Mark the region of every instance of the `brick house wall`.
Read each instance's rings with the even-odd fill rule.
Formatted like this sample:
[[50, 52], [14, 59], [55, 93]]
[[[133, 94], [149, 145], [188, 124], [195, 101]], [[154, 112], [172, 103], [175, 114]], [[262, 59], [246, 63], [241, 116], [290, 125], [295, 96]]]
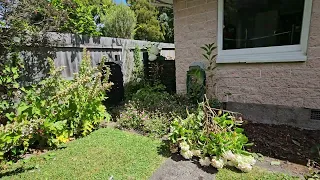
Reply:
[[[211, 96], [215, 96], [221, 101], [230, 103], [234, 110], [247, 111], [249, 110], [238, 107], [244, 104], [255, 104], [257, 108], [259, 105], [274, 106], [278, 108], [271, 107], [270, 112], [280, 108], [289, 110], [287, 114], [290, 118], [284, 120], [280, 119], [281, 115], [278, 113], [266, 118], [262, 118], [261, 122], [282, 123], [302, 126], [308, 128], [320, 127], [320, 121], [310, 120], [310, 110], [306, 111], [305, 108], [314, 109], [320, 109], [320, 0], [314, 0], [312, 12], [309, 42], [307, 54], [308, 58], [307, 62], [269, 63], [254, 63], [248, 64], [244, 63], [238, 64], [218, 64], [216, 72], [214, 72], [214, 78], [207, 79], [208, 88], [207, 93]], [[218, 20], [218, 0], [174, 0], [175, 32], [176, 62], [176, 81], [177, 91], [181, 93], [186, 93], [186, 73], [189, 67], [193, 62], [203, 60], [200, 47], [207, 43], [217, 42]], [[304, 114], [303, 116], [288, 114], [294, 111]], [[253, 119], [257, 119], [252, 112], [247, 116]], [[241, 104], [236, 107], [231, 104], [235, 102]], [[249, 108], [255, 108], [251, 105]], [[265, 110], [264, 107], [259, 110]]]

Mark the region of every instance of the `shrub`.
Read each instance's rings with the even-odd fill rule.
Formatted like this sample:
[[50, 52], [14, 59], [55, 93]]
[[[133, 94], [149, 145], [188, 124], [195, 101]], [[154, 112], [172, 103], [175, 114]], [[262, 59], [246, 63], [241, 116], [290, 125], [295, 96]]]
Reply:
[[252, 166], [255, 162], [254, 158], [247, 152], [244, 149], [248, 142], [248, 138], [243, 133], [244, 130], [238, 127], [242, 122], [241, 118], [237, 119], [232, 114], [228, 113], [222, 114], [221, 109], [217, 112], [209, 106], [209, 102], [207, 101], [200, 104], [196, 113], [190, 113], [186, 119], [179, 117], [174, 120], [171, 124], [169, 138], [171, 142], [171, 148], [172, 152], [176, 152], [180, 149], [180, 153], [184, 158], [189, 159], [195, 156], [200, 157], [200, 164], [205, 166], [211, 165], [219, 169], [225, 166], [225, 165], [234, 166], [245, 172], [252, 170]]
[[35, 133], [39, 126], [42, 121], [32, 120], [23, 120], [25, 121], [17, 122], [13, 122], [6, 125], [7, 126], [1, 125], [0, 128], [0, 163], [6, 155], [7, 158], [13, 158], [20, 154], [22, 154], [27, 150], [29, 146], [29, 142], [31, 138], [33, 133]]
[[122, 108], [118, 109], [120, 112], [117, 121], [122, 128], [130, 129], [134, 129], [146, 134], [157, 137], [161, 137], [164, 135], [168, 134], [170, 122], [178, 115], [182, 117], [187, 117], [186, 108], [193, 109], [193, 104], [190, 104], [187, 98], [179, 96], [172, 95], [164, 91], [165, 87], [159, 84], [154, 86], [149, 85], [145, 84], [143, 88], [138, 89], [131, 97], [131, 98]]
[[0, 66], [0, 99], [0, 124], [6, 124], [7, 120], [5, 114], [11, 112], [14, 107], [15, 103], [15, 99], [17, 99], [19, 95], [18, 91], [19, 87], [18, 78], [19, 78], [20, 68], [20, 60], [17, 53], [12, 53], [10, 57], [4, 62], [3, 66]]
[[143, 60], [140, 53], [141, 53], [140, 47], [136, 46], [133, 52], [134, 53], [133, 58], [134, 56], [134, 67], [132, 73], [132, 78], [130, 78], [130, 81], [125, 84], [125, 99], [127, 100], [131, 100], [133, 94], [134, 94], [140, 89], [144, 87], [146, 83], [144, 78], [143, 65]]
[[91, 66], [90, 54], [85, 50], [79, 73], [74, 75], [73, 81], [64, 80], [61, 76], [61, 72], [62, 68], [55, 70], [53, 61], [49, 60], [51, 68], [48, 78], [44, 80], [37, 86], [32, 86], [30, 89], [20, 88], [24, 95], [17, 106], [16, 111], [6, 115], [9, 119], [8, 124], [0, 127], [5, 130], [0, 132], [0, 154], [7, 157], [15, 154], [16, 149], [25, 150], [30, 146], [47, 146], [54, 147], [60, 144], [69, 141], [69, 137], [85, 136], [98, 126], [101, 121], [110, 119], [110, 116], [106, 111], [102, 103], [105, 98], [105, 91], [109, 89], [112, 84], [107, 82], [108, 75], [101, 81], [102, 76], [101, 72], [103, 63], [96, 69]]
[[123, 109], [121, 111], [120, 115], [117, 120], [121, 128], [129, 129], [133, 129], [143, 134], [146, 134], [153, 137], [162, 137], [162, 136], [167, 134], [169, 129], [170, 121], [170, 116], [162, 113], [160, 112], [156, 112], [141, 110], [137, 108], [137, 104], [131, 101], [126, 104], [125, 104]]

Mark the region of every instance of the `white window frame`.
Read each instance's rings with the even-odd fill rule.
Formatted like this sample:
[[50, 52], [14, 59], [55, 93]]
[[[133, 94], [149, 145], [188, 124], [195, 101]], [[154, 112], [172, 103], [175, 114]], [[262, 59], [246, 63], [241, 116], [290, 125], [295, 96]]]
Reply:
[[298, 45], [275, 46], [267, 47], [250, 48], [240, 49], [223, 50], [223, 36], [224, 14], [224, 0], [219, 0], [218, 3], [218, 47], [217, 45], [218, 50], [217, 63], [252, 63], [275, 62], [302, 62], [307, 60], [307, 52], [309, 35], [310, 21], [311, 21], [312, 5], [313, 0], [305, 0], [302, 27], [301, 37], [300, 44]]

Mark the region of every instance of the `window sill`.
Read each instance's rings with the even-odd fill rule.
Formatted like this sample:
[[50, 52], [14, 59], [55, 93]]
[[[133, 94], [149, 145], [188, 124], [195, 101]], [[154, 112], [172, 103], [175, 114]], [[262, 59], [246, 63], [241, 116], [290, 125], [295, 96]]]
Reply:
[[303, 62], [307, 60], [307, 56], [304, 53], [300, 52], [285, 52], [283, 53], [266, 53], [256, 54], [228, 55], [219, 55], [218, 54], [216, 63], [262, 63], [281, 62]]

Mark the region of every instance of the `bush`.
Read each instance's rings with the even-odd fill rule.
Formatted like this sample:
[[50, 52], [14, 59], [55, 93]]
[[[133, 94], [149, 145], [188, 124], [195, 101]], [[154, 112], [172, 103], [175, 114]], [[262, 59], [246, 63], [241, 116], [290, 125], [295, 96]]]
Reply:
[[130, 96], [130, 100], [122, 107], [119, 109], [119, 116], [117, 117], [117, 121], [122, 128], [129, 129], [134, 129], [146, 134], [157, 137], [161, 137], [164, 135], [168, 134], [170, 122], [178, 115], [182, 117], [187, 117], [186, 108], [193, 109], [195, 108], [185, 97], [172, 95], [166, 92], [164, 86], [160, 84], [153, 86], [144, 83], [144, 87], [139, 89], [137, 88], [135, 93]]
[[207, 100], [206, 102], [200, 103], [197, 112], [189, 114], [186, 119], [179, 117], [174, 120], [171, 124], [169, 138], [171, 142], [171, 148], [172, 152], [176, 152], [180, 149], [180, 153], [184, 158], [189, 159], [195, 156], [200, 157], [200, 164], [204, 166], [209, 166], [210, 164], [218, 169], [224, 167], [225, 165], [234, 166], [245, 172], [252, 170], [252, 166], [255, 162], [255, 159], [247, 152], [244, 149], [248, 142], [248, 138], [243, 133], [243, 129], [238, 127], [242, 122], [241, 118], [237, 119], [232, 114], [228, 113], [222, 114], [222, 110], [216, 111], [209, 106], [209, 102]]
[[120, 127], [126, 129], [133, 129], [143, 134], [145, 134], [154, 137], [162, 137], [162, 136], [167, 134], [169, 129], [170, 122], [171, 116], [160, 112], [156, 112], [141, 110], [137, 108], [137, 104], [131, 101], [126, 104], [125, 104], [123, 109], [121, 111], [120, 115], [117, 119], [117, 123], [118, 122]]
[[162, 113], [170, 114], [168, 113], [178, 114], [184, 117], [186, 114], [186, 108], [188, 108], [192, 109], [194, 106], [186, 97], [177, 95], [172, 95], [165, 91], [165, 86], [160, 84], [156, 84], [152, 86], [149, 84], [145, 84], [144, 88], [139, 89], [132, 97], [132, 101], [135, 101], [140, 109], [145, 109], [149, 111], [159, 111]]
[[85, 50], [79, 73], [75, 75], [73, 81], [64, 80], [61, 76], [61, 69], [55, 69], [53, 61], [49, 60], [51, 67], [50, 73], [48, 78], [41, 82], [38, 86], [34, 86], [28, 89], [20, 88], [24, 94], [17, 106], [16, 111], [5, 115], [10, 119], [5, 126], [1, 125], [2, 131], [0, 131], [0, 156], [9, 157], [16, 154], [17, 150], [25, 151], [30, 146], [46, 146], [55, 147], [61, 143], [68, 142], [70, 137], [86, 136], [94, 129], [98, 127], [99, 123], [104, 120], [108, 120], [110, 116], [106, 111], [102, 103], [105, 98], [105, 91], [111, 88], [112, 83], [107, 83], [107, 78], [101, 81], [102, 74], [101, 73], [103, 63], [96, 69], [91, 66], [90, 54]]

